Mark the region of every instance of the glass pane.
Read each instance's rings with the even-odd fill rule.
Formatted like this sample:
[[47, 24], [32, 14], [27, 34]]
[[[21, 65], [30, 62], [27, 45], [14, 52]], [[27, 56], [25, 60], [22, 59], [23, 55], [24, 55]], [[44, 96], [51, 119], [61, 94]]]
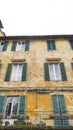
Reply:
[[17, 45], [16, 49], [17, 51], [21, 50], [21, 42], [18, 42]]
[[12, 114], [16, 115], [17, 114], [17, 110], [19, 101], [19, 97], [13, 97], [13, 105]]
[[53, 64], [50, 64], [50, 79], [52, 80], [56, 79], [54, 77], [54, 71]]
[[0, 51], [2, 51], [4, 43], [0, 43]]
[[60, 74], [59, 65], [57, 64], [55, 64], [55, 70], [56, 80], [60, 80], [61, 79]]
[[25, 50], [25, 43], [23, 41], [22, 44], [21, 50]]
[[17, 66], [19, 65], [13, 65], [12, 76], [11, 80], [14, 81], [16, 81], [17, 70]]
[[22, 64], [18, 65], [18, 73], [21, 73], [22, 71]]
[[5, 114], [6, 116], [10, 116], [12, 104], [12, 97], [8, 97], [7, 100], [6, 110]]

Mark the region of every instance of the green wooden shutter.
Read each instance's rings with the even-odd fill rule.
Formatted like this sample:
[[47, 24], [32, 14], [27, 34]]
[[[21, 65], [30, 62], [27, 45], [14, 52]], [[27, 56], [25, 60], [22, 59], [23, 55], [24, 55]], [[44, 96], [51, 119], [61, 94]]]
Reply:
[[63, 81], [67, 81], [67, 77], [64, 65], [63, 61], [62, 63], [60, 63], [61, 76], [62, 80]]
[[53, 40], [49, 40], [51, 41], [47, 41], [47, 49], [50, 50], [56, 50], [56, 48], [55, 41]]
[[52, 44], [52, 50], [56, 50], [56, 47], [54, 39], [52, 42], [51, 40]]
[[52, 102], [53, 106], [52, 104], [53, 108], [53, 111], [55, 115], [59, 115], [60, 113], [59, 108], [58, 95], [52, 95]]
[[62, 122], [63, 126], [69, 126], [69, 120], [67, 119], [62, 119]]
[[19, 109], [18, 113], [20, 117], [18, 120], [18, 123], [21, 124], [22, 124], [25, 118], [25, 114], [26, 104], [26, 96], [25, 95], [21, 95], [20, 98]]
[[22, 77], [22, 81], [26, 81], [27, 75], [27, 63], [25, 63], [23, 64]]
[[61, 115], [66, 115], [66, 107], [65, 102], [64, 95], [59, 95], [59, 99], [60, 107]]
[[2, 66], [2, 65], [0, 62], [0, 70]]
[[73, 69], [73, 63], [71, 63], [72, 71]]
[[73, 48], [73, 40], [69, 40], [71, 48], [72, 50]]
[[[59, 99], [60, 109], [61, 115], [66, 115], [67, 114], [65, 101], [64, 96], [65, 95], [59, 95]], [[62, 125], [64, 126], [68, 126], [69, 124], [69, 123], [68, 119], [62, 119]]]
[[6, 99], [5, 96], [0, 96], [0, 114], [4, 114], [4, 110], [5, 100]]
[[28, 51], [29, 49], [29, 44], [30, 44], [29, 40], [26, 40], [25, 51]]
[[50, 50], [51, 50], [51, 45], [50, 41], [47, 41], [47, 49]]
[[7, 69], [5, 79], [5, 81], [10, 81], [11, 74], [12, 66], [12, 65], [13, 64], [9, 63]]
[[13, 42], [12, 46], [11, 51], [15, 51], [16, 50], [17, 42], [18, 41], [13, 41]]
[[45, 81], [50, 81], [49, 68], [49, 64], [48, 63], [44, 63], [44, 75]]
[[5, 41], [4, 44], [2, 51], [6, 51], [8, 43], [8, 41]]
[[61, 119], [54, 119], [54, 125], [57, 126], [62, 126], [62, 122]]

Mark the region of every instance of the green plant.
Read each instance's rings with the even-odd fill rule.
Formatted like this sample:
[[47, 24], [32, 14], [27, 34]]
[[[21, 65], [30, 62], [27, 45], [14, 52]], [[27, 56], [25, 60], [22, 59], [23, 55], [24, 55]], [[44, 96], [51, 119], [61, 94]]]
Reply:
[[5, 126], [8, 126], [10, 124], [9, 121], [5, 121]]
[[17, 125], [18, 124], [17, 120], [14, 120], [14, 125]]

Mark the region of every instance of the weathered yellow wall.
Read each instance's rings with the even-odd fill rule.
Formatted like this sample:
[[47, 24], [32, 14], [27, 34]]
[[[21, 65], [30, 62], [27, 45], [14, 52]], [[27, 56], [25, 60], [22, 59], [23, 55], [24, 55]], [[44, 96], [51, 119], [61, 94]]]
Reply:
[[[40, 111], [52, 111], [52, 104], [51, 95], [55, 93], [59, 93], [61, 94], [63, 93], [65, 97], [67, 108], [68, 111], [73, 110], [73, 92], [63, 91], [65, 92], [60, 91], [56, 91], [56, 87], [66, 88], [73, 87], [73, 72], [70, 64], [72, 61], [73, 56], [73, 52], [70, 47], [68, 40], [58, 39], [56, 39], [56, 46], [57, 50], [52, 51], [48, 51], [47, 49], [47, 45], [46, 40], [31, 40], [30, 43], [29, 51], [11, 51], [12, 43], [12, 41], [9, 41], [7, 49], [7, 51], [1, 52], [0, 53], [0, 59], [2, 64], [2, 68], [0, 72], [0, 87], [6, 88], [5, 89], [9, 87], [10, 88], [15, 87], [13, 88], [30, 87], [34, 87], [32, 88], [39, 87], [46, 87], [51, 89], [54, 88], [55, 90], [50, 93], [46, 94], [37, 94], [33, 91], [27, 92], [1, 92], [1, 94], [4, 94], [8, 96], [11, 95], [16, 95], [18, 96], [22, 94], [26, 95], [26, 112], [31, 118], [32, 121], [37, 120], [37, 122], [42, 119], [40, 118], [42, 117], [38, 117], [38, 121], [34, 116], [35, 115], [38, 116]], [[44, 64], [46, 61], [47, 63], [46, 58], [60, 58], [62, 63], [64, 61], [67, 74], [67, 81], [59, 81], [55, 82], [49, 81], [44, 81]], [[26, 59], [27, 64], [28, 62], [27, 80], [28, 81], [20, 82], [12, 82], [14, 81], [6, 82], [4, 80], [7, 68], [8, 63], [11, 63], [11, 59]], [[53, 121], [46, 121], [50, 123], [49, 124], [53, 123], [51, 122]], [[32, 115], [33, 115], [32, 118], [31, 115]]]

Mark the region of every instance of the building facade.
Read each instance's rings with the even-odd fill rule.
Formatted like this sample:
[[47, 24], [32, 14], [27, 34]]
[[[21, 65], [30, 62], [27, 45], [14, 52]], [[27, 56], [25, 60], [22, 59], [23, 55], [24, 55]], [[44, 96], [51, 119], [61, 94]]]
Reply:
[[7, 120], [11, 124], [13, 124], [16, 119], [20, 125], [21, 124], [22, 124], [24, 120], [28, 123], [35, 124], [44, 123], [48, 126], [66, 126], [70, 125], [73, 126], [73, 35], [59, 35], [37, 36], [5, 36], [5, 35], [2, 31], [2, 26], [0, 26], [0, 120], [3, 120], [3, 126]]

